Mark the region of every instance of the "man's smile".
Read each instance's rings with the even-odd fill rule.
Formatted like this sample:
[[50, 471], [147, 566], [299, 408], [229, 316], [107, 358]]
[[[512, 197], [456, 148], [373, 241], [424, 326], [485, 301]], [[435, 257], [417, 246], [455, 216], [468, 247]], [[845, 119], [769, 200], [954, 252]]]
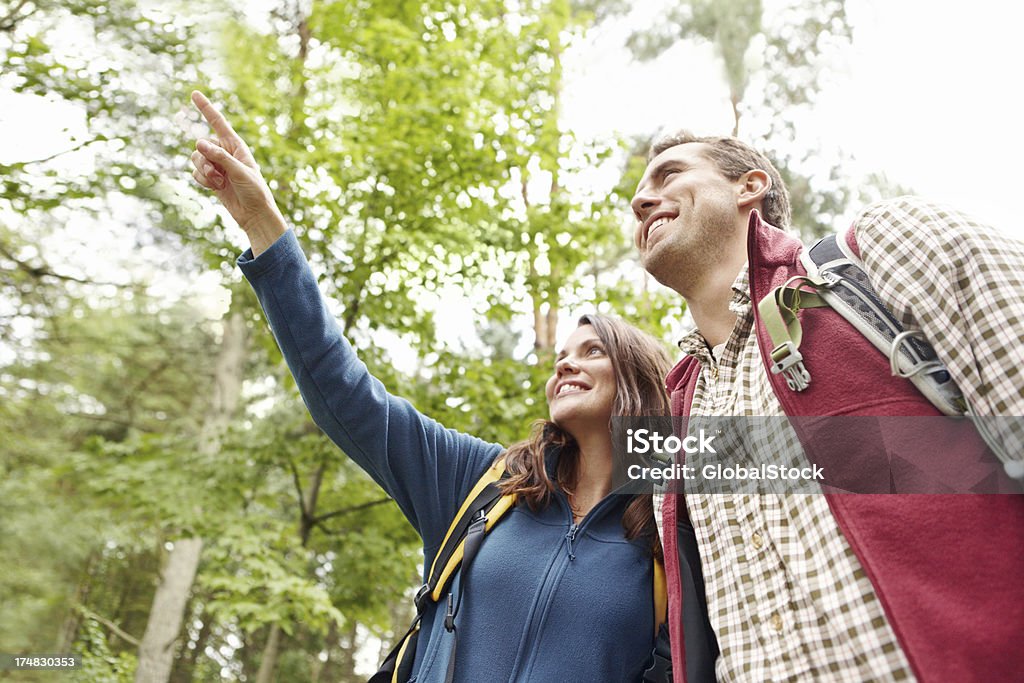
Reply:
[[654, 213], [645, 221], [643, 229], [643, 240], [645, 244], [649, 243], [650, 238], [652, 233], [678, 217], [678, 213], [667, 211], [660, 211]]

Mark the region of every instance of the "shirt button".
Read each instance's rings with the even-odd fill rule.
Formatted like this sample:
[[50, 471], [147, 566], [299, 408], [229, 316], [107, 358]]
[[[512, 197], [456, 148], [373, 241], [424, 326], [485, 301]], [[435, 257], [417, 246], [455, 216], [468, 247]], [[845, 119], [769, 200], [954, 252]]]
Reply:
[[755, 549], [761, 549], [764, 544], [764, 540], [761, 534], [755, 531], [751, 538], [751, 542]]
[[773, 614], [769, 621], [772, 628], [777, 632], [781, 632], [783, 627], [783, 622], [781, 616], [778, 614]]

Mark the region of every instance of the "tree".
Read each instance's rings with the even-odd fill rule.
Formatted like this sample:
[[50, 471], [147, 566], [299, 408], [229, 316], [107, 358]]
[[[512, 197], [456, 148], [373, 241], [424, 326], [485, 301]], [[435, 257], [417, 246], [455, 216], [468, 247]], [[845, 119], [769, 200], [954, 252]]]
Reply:
[[[89, 267], [51, 267], [46, 252], [55, 238], [66, 236], [67, 218], [74, 218], [78, 228], [90, 213], [96, 216], [124, 214], [126, 208], [144, 214], [147, 209], [167, 220], [179, 214], [175, 196], [152, 193], [157, 177], [166, 173], [169, 155], [178, 153], [173, 130], [164, 125], [173, 119], [160, 108], [183, 79], [194, 78], [198, 59], [193, 49], [197, 21], [168, 24], [162, 10], [125, 0], [109, 3], [83, 0], [67, 3], [19, 3], [3, 21], [8, 40], [3, 49], [4, 85], [17, 92], [48, 94], [82, 106], [91, 137], [63, 153], [44, 159], [18, 162], [6, 166], [0, 230], [0, 254], [18, 272], [4, 283], [20, 300], [4, 330], [7, 342], [32, 349], [64, 343], [67, 312], [81, 318], [101, 300], [96, 294], [130, 281], [137, 266], [127, 258], [113, 285]], [[161, 356], [147, 369], [142, 358], [117, 357], [118, 369], [145, 367], [140, 384], [126, 384], [116, 371], [101, 375], [111, 386], [95, 387], [93, 376], [59, 379], [63, 370], [48, 360], [81, 345], [60, 348], [54, 356], [28, 354], [22, 368], [45, 377], [41, 387], [59, 386], [65, 403], [53, 405], [57, 414], [68, 414], [68, 403], [79, 405], [81, 416], [107, 426], [92, 433], [107, 444], [125, 444], [147, 437], [147, 404], [152, 404], [149, 383], [194, 370], [188, 384], [193, 391], [206, 366], [193, 358], [172, 360], [165, 338], [155, 348]], [[74, 152], [90, 152], [94, 166], [83, 171], [61, 165], [61, 157]], [[141, 247], [166, 238], [159, 230], [146, 230], [144, 217], [133, 237]], [[150, 76], [151, 80], [124, 78], [121, 69], [129, 64]], [[36, 334], [26, 337], [15, 332], [25, 319], [34, 322]], [[79, 622], [69, 615], [63, 640], [66, 645]], [[177, 416], [194, 406], [187, 403], [168, 412]], [[71, 33], [77, 39], [71, 49], [60, 34]], [[126, 299], [118, 294], [106, 297], [124, 306]], [[142, 299], [140, 287], [123, 293]], [[91, 585], [90, 571], [82, 587]], [[146, 674], [147, 681], [162, 677]]]
[[628, 42], [635, 55], [643, 59], [655, 58], [680, 39], [710, 42], [722, 65], [733, 114], [732, 135], [759, 140], [758, 147], [772, 157], [790, 191], [794, 224], [809, 238], [835, 229], [834, 221], [858, 193], [849, 188], [858, 182], [842, 172], [842, 155], [825, 177], [807, 172], [809, 160], [822, 158], [821, 150], [810, 147], [800, 138], [793, 111], [812, 107], [839, 49], [849, 46], [852, 36], [844, 0], [821, 2], [795, 0], [779, 11], [767, 13], [761, 0], [694, 1], [674, 4], [667, 10], [668, 20], [634, 33]]

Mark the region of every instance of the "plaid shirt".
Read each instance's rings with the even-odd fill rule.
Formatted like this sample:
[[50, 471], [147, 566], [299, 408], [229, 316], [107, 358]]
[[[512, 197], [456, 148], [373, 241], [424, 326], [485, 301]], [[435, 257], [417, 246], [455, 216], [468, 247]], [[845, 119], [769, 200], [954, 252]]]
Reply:
[[[715, 669], [719, 681], [763, 681], [768, 680], [899, 681], [915, 678], [869, 581], [832, 516], [826, 498], [820, 495], [690, 495], [685, 499], [700, 547], [710, 619], [722, 650]], [[1024, 415], [1024, 376], [1024, 246], [949, 209], [908, 197], [871, 206], [855, 220], [857, 239], [869, 278], [881, 298], [908, 329], [921, 329], [931, 339], [977, 415]], [[735, 280], [730, 308], [739, 318], [717, 360], [697, 329], [680, 340], [682, 351], [698, 359], [702, 367], [691, 409], [692, 420], [705, 416], [783, 416], [783, 411], [771, 387], [756, 342], [746, 266]], [[784, 420], [772, 420], [777, 428], [757, 433], [758, 443], [748, 444], [760, 453], [783, 454], [802, 452], [797, 436]], [[661, 528], [661, 501], [654, 501]]]

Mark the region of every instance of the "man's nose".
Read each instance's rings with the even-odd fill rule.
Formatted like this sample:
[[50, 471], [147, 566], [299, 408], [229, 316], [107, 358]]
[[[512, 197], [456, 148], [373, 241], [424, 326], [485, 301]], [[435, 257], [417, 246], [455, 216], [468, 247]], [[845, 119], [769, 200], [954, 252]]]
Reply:
[[631, 207], [634, 214], [638, 221], [643, 222], [660, 203], [660, 198], [645, 189], [637, 192], [631, 201]]

